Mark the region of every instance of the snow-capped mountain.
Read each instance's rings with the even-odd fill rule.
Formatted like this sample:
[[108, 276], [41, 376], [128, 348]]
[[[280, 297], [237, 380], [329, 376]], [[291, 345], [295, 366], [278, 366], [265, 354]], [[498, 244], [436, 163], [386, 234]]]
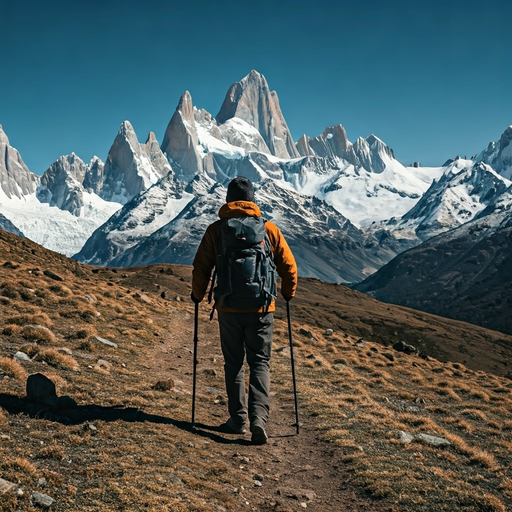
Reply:
[[415, 206], [399, 219], [392, 219], [383, 223], [380, 227], [392, 232], [395, 237], [406, 238], [413, 240], [424, 241], [434, 236], [469, 222], [487, 207], [495, 202], [506, 190], [512, 183], [498, 174], [488, 165], [481, 162], [477, 163], [471, 160], [458, 158], [442, 168], [443, 172], [439, 179], [435, 180]]
[[407, 306], [440, 315], [475, 323], [504, 332], [512, 333], [512, 185], [470, 221], [463, 225], [434, 237], [399, 255], [373, 275], [353, 288], [383, 301]]
[[3, 196], [9, 199], [15, 198], [19, 199], [26, 195], [33, 194], [39, 182], [39, 177], [31, 173], [28, 169], [18, 151], [10, 145], [9, 140], [1, 125], [0, 126], [0, 198]]
[[2, 214], [0, 212], [0, 229], [4, 229], [3, 230], [14, 234], [23, 238], [24, 234], [8, 219]]
[[129, 121], [124, 121], [121, 126], [107, 157], [99, 190], [98, 195], [108, 201], [124, 204], [148, 188], [170, 172], [171, 168], [159, 147], [154, 134], [150, 133], [144, 145], [139, 143], [135, 132]]
[[[0, 153], [2, 157], [0, 164], [0, 212], [11, 224], [2, 223], [3, 228], [13, 232], [12, 226], [27, 237], [48, 248], [69, 256], [77, 252], [97, 227], [105, 222], [122, 205], [106, 202], [95, 194], [85, 190], [80, 181], [86, 179], [91, 168], [73, 154], [59, 158], [40, 178], [29, 171], [16, 149], [11, 146], [4, 132], [0, 129]], [[95, 166], [99, 165], [97, 159], [91, 163]]]
[[395, 159], [393, 151], [374, 134], [351, 143], [342, 124], [327, 127], [322, 134], [312, 138], [304, 135], [294, 144], [275, 91], [271, 91], [264, 76], [252, 70], [249, 75], [231, 86], [216, 117], [205, 110], [196, 108], [188, 91], [182, 95], [167, 127], [161, 146], [152, 131], [145, 144], [139, 143], [132, 125], [127, 121], [123, 122], [104, 164], [97, 156], [87, 165], [74, 154], [59, 158], [41, 178], [31, 174], [1, 131], [0, 145], [9, 164], [1, 167], [3, 192], [0, 211], [29, 237], [51, 248], [67, 254], [75, 246], [78, 259], [100, 265], [129, 265], [160, 261], [190, 263], [203, 228], [216, 218], [218, 209], [224, 200], [225, 187], [232, 178], [242, 175], [250, 179], [258, 190], [258, 201], [265, 215], [280, 226], [296, 252], [301, 274], [337, 282], [360, 281], [398, 254], [440, 231], [448, 230], [492, 210], [509, 184], [511, 129], [507, 130], [498, 143], [493, 143], [474, 161], [457, 160], [439, 168], [406, 167]]
[[170, 173], [144, 192], [135, 197], [112, 216], [92, 234], [79, 253], [74, 256], [77, 260], [92, 264], [121, 266], [119, 261], [129, 249], [149, 237], [155, 231], [169, 222], [180, 213], [193, 198], [193, 194], [185, 191], [185, 185], [176, 179], [174, 172]]
[[[257, 187], [256, 200], [265, 218], [277, 223], [291, 247], [303, 276], [317, 277], [332, 282], [351, 282], [363, 275], [370, 275], [396, 252], [396, 248], [388, 247], [373, 236], [367, 236], [333, 208], [317, 198], [305, 196], [281, 187], [272, 180], [268, 179]], [[137, 244], [127, 248], [121, 256], [111, 260], [108, 264], [123, 266], [141, 265], [164, 262], [186, 264], [191, 264], [200, 241], [208, 225], [218, 219], [218, 211], [225, 202], [226, 190], [221, 184], [215, 183], [209, 190], [204, 186], [205, 180], [197, 179], [189, 184], [186, 191], [194, 196], [178, 216]], [[78, 255], [79, 261], [85, 261]]]
[[507, 179], [512, 180], [512, 125], [505, 130], [498, 142], [491, 142], [486, 149], [477, 156], [476, 161], [486, 163], [491, 166], [494, 170]]

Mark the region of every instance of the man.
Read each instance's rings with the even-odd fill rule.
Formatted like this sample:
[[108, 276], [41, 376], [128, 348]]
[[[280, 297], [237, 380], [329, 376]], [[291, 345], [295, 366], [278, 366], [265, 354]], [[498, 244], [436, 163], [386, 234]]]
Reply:
[[[250, 309], [236, 308], [237, 304], [227, 307], [224, 301], [216, 302], [220, 330], [221, 346], [225, 362], [224, 368], [230, 418], [221, 426], [225, 432], [241, 434], [246, 433], [246, 423], [249, 418], [253, 444], [265, 444], [267, 440], [266, 425], [269, 415], [270, 361], [274, 319], [275, 301], [271, 296], [267, 305]], [[192, 300], [198, 304], [206, 294], [212, 271], [218, 262], [219, 244], [222, 229], [227, 220], [250, 217], [261, 217], [260, 209], [254, 202], [254, 188], [248, 178], [238, 177], [229, 182], [225, 203], [218, 212], [221, 219], [208, 226], [198, 249], [193, 263]], [[264, 230], [268, 238], [277, 272], [282, 279], [281, 294], [287, 302], [295, 296], [297, 283], [297, 266], [293, 255], [278, 226], [267, 220], [264, 224]], [[246, 397], [243, 362], [246, 355], [250, 371], [248, 407]]]

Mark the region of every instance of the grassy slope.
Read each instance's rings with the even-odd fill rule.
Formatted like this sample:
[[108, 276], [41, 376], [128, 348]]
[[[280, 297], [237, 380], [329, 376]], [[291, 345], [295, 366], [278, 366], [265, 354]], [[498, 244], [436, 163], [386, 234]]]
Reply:
[[[255, 510], [300, 510], [299, 501], [277, 499], [272, 484], [253, 490], [251, 474], [239, 462], [239, 454], [264, 455], [254, 470], [264, 472], [284, 441], [276, 439], [263, 451], [225, 444], [218, 438], [189, 433], [191, 377], [189, 373], [193, 307], [188, 300], [176, 301], [176, 297], [189, 298], [190, 268], [164, 265], [125, 270], [89, 268], [0, 231], [0, 401], [0, 477], [23, 486], [26, 491], [39, 490], [57, 498], [53, 510], [185, 510], [239, 510], [247, 500]], [[478, 370], [479, 362], [487, 370], [504, 373], [491, 351], [493, 344], [507, 352], [511, 337], [406, 309], [384, 305], [343, 287], [302, 279], [301, 292], [292, 305], [301, 411], [307, 431], [296, 439], [295, 450], [303, 450], [307, 432], [314, 432], [330, 453], [328, 458], [311, 460], [326, 480], [330, 473], [375, 497], [368, 509], [423, 511], [445, 510], [504, 511], [512, 509], [512, 459], [512, 382], [505, 378]], [[71, 426], [12, 413], [24, 395], [26, 376], [39, 370], [54, 379], [59, 395], [70, 394], [82, 408]], [[198, 411], [212, 423], [225, 417], [225, 401], [215, 324], [207, 323], [208, 309], [202, 305], [200, 327], [203, 355], [201, 359], [198, 389]], [[275, 353], [273, 365], [274, 402], [291, 404], [287, 327], [281, 309], [276, 316]], [[467, 365], [399, 354], [386, 346], [399, 339], [424, 343], [421, 349], [445, 359], [466, 357]], [[399, 439], [398, 430], [413, 434], [425, 433], [444, 437], [453, 444], [439, 449], [417, 439], [408, 445]], [[32, 510], [28, 491], [22, 497], [10, 492], [0, 496], [1, 510]], [[15, 365], [11, 357], [20, 347], [35, 357], [35, 361]], [[272, 477], [281, 482], [297, 469], [288, 466]], [[117, 350], [98, 343], [94, 335], [119, 343]], [[48, 268], [64, 279], [61, 283], [44, 275]], [[336, 510], [325, 505], [310, 503], [310, 510]], [[49, 331], [29, 329], [26, 324], [46, 325]], [[168, 390], [154, 384], [173, 378]], [[314, 340], [299, 332], [300, 326], [311, 330]], [[333, 336], [324, 336], [326, 327], [335, 330]], [[43, 476], [48, 484], [41, 489], [38, 482]], [[115, 411], [99, 408], [123, 405]], [[361, 335], [369, 342], [356, 344]], [[467, 346], [461, 355], [459, 345]]]

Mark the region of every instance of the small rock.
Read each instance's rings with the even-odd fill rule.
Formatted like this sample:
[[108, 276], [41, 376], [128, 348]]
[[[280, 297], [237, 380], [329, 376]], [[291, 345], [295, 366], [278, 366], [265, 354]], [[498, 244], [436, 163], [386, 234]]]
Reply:
[[40, 493], [36, 491], [31, 495], [32, 503], [36, 506], [38, 506], [44, 509], [48, 509], [51, 507], [55, 500], [49, 496], [45, 494]]
[[26, 353], [19, 351], [15, 353], [13, 357], [14, 360], [20, 362], [27, 361], [31, 361], [31, 359]]
[[307, 329], [303, 328], [300, 328], [300, 334], [304, 335], [304, 336], [308, 337], [308, 338], [316, 341], [316, 339], [312, 333], [312, 332]]
[[409, 434], [403, 431], [399, 430], [398, 432], [400, 440], [407, 444], [409, 444], [414, 440], [415, 436], [411, 434]]
[[333, 329], [327, 329], [324, 334], [326, 335], [324, 336], [332, 336], [333, 334]]
[[[262, 475], [256, 474], [254, 474], [254, 479], [256, 480], [263, 481], [263, 479], [264, 479]], [[248, 460], [247, 462], [249, 462]]]
[[111, 369], [113, 364], [103, 359], [99, 359], [94, 367], [94, 369], [104, 372], [108, 373]]
[[278, 353], [282, 355], [289, 355], [290, 353], [290, 349], [287, 347], [283, 347], [276, 350], [276, 353]]
[[179, 302], [183, 301], [182, 300], [180, 296], [176, 296], [175, 299], [175, 301]]
[[0, 495], [8, 492], [12, 490], [16, 487], [16, 484], [0, 478]]
[[357, 346], [362, 346], [366, 343], [364, 339], [362, 338], [361, 338], [357, 340], [355, 344]]
[[401, 352], [408, 354], [415, 354], [419, 353], [417, 348], [402, 341], [399, 341], [393, 345], [393, 348], [398, 351]]
[[152, 304], [152, 302], [150, 298], [146, 295], [142, 293], [136, 292], [134, 295], [134, 297], [148, 304]]
[[64, 281], [64, 279], [63, 278], [52, 271], [50, 270], [46, 270], [42, 273], [48, 277], [54, 280], [59, 281]]
[[451, 445], [451, 442], [450, 442], [446, 439], [422, 433], [421, 433], [416, 436], [416, 437], [428, 443], [429, 444], [436, 446]]
[[68, 355], [72, 355], [72, 350], [67, 347], [61, 347], [57, 349], [60, 352]]
[[216, 370], [214, 369], [205, 369], [204, 368], [203, 373], [207, 375], [216, 376], [218, 375]]
[[97, 302], [97, 300], [95, 296], [91, 294], [88, 294], [84, 295], [84, 297], [88, 302], [92, 304], [96, 304]]
[[389, 360], [393, 362], [394, 360], [395, 362], [395, 358], [393, 354], [389, 353], [385, 352], [387, 353], [382, 353], [383, 356]]
[[305, 502], [301, 502], [300, 505], [302, 508], [306, 509], [307, 507], [307, 503]]
[[98, 336], [95, 336], [95, 339], [101, 343], [108, 346], [115, 348], [119, 348], [117, 344], [106, 339]]
[[258, 487], [262, 487], [263, 484], [262, 483], [260, 480], [254, 480], [254, 486]]
[[48, 484], [46, 478], [42, 477], [38, 479], [37, 483], [38, 487], [43, 487], [41, 488], [47, 487]]

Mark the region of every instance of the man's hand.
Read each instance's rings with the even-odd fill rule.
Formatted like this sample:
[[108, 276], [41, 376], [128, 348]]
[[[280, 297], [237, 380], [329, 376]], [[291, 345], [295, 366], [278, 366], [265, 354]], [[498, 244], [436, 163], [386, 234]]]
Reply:
[[201, 301], [202, 300], [198, 300], [194, 295], [192, 291], [190, 296], [191, 298], [191, 299], [195, 304], [199, 304]]

